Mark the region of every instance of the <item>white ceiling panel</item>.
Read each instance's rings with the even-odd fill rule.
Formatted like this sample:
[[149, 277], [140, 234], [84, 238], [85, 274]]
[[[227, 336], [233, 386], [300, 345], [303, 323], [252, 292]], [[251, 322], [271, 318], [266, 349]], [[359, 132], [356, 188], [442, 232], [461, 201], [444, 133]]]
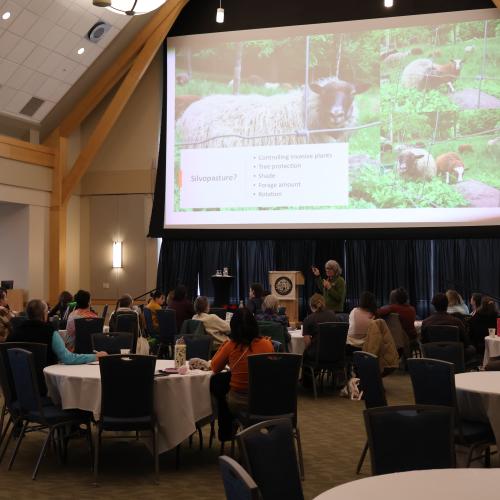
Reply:
[[[29, 99], [36, 97], [46, 101], [31, 119], [36, 122], [42, 120], [94, 62], [109, 44], [130, 21], [130, 17], [118, 15], [107, 10], [93, 6], [91, 0], [0, 0], [0, 14], [8, 10], [11, 14], [8, 20], [0, 20], [0, 86], [0, 113], [22, 117], [19, 112]], [[99, 21], [106, 21], [111, 27], [97, 43], [90, 42], [87, 36], [88, 31]], [[80, 55], [76, 52], [82, 47], [86, 50]]]

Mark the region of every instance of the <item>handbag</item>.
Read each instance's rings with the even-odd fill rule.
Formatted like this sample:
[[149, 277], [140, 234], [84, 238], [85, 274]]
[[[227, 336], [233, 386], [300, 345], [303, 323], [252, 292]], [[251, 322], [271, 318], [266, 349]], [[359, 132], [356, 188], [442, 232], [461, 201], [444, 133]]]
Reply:
[[136, 350], [136, 354], [143, 355], [149, 355], [150, 353], [150, 347], [148, 342], [146, 338], [141, 335], [139, 335], [137, 341]]

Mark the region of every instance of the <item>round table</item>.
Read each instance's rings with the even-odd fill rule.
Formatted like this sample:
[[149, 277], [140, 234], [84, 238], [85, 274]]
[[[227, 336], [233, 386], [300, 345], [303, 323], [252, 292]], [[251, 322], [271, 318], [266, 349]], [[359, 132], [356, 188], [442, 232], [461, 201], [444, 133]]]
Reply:
[[[190, 370], [187, 375], [174, 374], [155, 378], [154, 398], [159, 431], [158, 436], [159, 454], [175, 447], [189, 437], [196, 429], [196, 422], [211, 415], [212, 409], [209, 385], [212, 372], [197, 370]], [[94, 362], [93, 364], [79, 365], [53, 365], [45, 368], [44, 372], [49, 395], [54, 402], [61, 405], [63, 409], [79, 409], [93, 412], [95, 418], [99, 418], [100, 410], [101, 390], [99, 365]], [[174, 360], [156, 360], [156, 370], [174, 367]]]
[[500, 336], [496, 336], [492, 337], [488, 336], [485, 339], [485, 349], [483, 361], [483, 367], [488, 363], [489, 358], [497, 356], [500, 356]]
[[468, 372], [455, 375], [455, 380], [458, 408], [462, 418], [487, 422], [489, 421], [495, 435], [497, 443], [500, 443], [500, 372], [496, 371], [488, 372], [484, 371], [478, 372]]
[[359, 499], [382, 500], [426, 500], [452, 499], [457, 500], [491, 500], [498, 497], [498, 488], [500, 481], [500, 471], [496, 469], [442, 469], [436, 470], [413, 471], [374, 476], [343, 484], [324, 492], [315, 498], [315, 500], [352, 500]]
[[304, 338], [302, 332], [299, 328], [298, 330], [290, 330], [289, 332], [291, 336], [290, 345], [290, 352], [296, 354], [300, 354], [302, 355], [305, 349]]

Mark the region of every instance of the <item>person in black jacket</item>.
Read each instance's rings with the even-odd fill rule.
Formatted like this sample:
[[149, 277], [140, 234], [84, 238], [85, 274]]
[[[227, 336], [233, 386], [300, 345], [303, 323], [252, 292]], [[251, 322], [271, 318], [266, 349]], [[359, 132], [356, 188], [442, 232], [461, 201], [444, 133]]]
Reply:
[[498, 312], [496, 305], [492, 298], [487, 296], [483, 296], [480, 307], [476, 311], [474, 315], [470, 317], [468, 321], [469, 333], [472, 342], [479, 354], [483, 355], [485, 347], [485, 337], [489, 335], [488, 328], [496, 328], [497, 324]]

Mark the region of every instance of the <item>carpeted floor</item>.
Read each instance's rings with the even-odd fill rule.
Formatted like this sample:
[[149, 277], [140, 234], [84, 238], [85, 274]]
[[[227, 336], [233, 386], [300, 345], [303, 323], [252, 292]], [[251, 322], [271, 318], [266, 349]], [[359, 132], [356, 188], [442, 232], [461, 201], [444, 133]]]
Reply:
[[[210, 449], [198, 450], [196, 437], [191, 450], [186, 442], [182, 448], [180, 470], [175, 470], [175, 455], [172, 451], [161, 457], [161, 482], [159, 486], [153, 483], [151, 455], [143, 445], [135, 441], [104, 440], [101, 464], [100, 484], [98, 488], [93, 487], [88, 455], [83, 439], [70, 445], [68, 465], [60, 466], [52, 453], [48, 453], [36, 481], [31, 480], [32, 469], [41, 445], [42, 436], [35, 432], [27, 438], [22, 447], [13, 470], [8, 472], [5, 458], [0, 468], [0, 499], [28, 499], [33, 500], [41, 498], [65, 499], [122, 498], [139, 498], [143, 500], [157, 498], [174, 498], [178, 500], [199, 499], [207, 500], [224, 498], [223, 488], [217, 466], [218, 442]], [[367, 457], [361, 476], [356, 476], [355, 468], [365, 441], [365, 434], [362, 419], [363, 402], [354, 402], [336, 395], [324, 394], [315, 401], [311, 395], [302, 393], [299, 400], [299, 424], [302, 437], [306, 476], [303, 486], [306, 499], [310, 499], [329, 488], [370, 474], [370, 464]], [[412, 393], [409, 379], [407, 375], [398, 372], [384, 379], [389, 404], [413, 404]], [[498, 466], [498, 454], [493, 459], [493, 466]]]

